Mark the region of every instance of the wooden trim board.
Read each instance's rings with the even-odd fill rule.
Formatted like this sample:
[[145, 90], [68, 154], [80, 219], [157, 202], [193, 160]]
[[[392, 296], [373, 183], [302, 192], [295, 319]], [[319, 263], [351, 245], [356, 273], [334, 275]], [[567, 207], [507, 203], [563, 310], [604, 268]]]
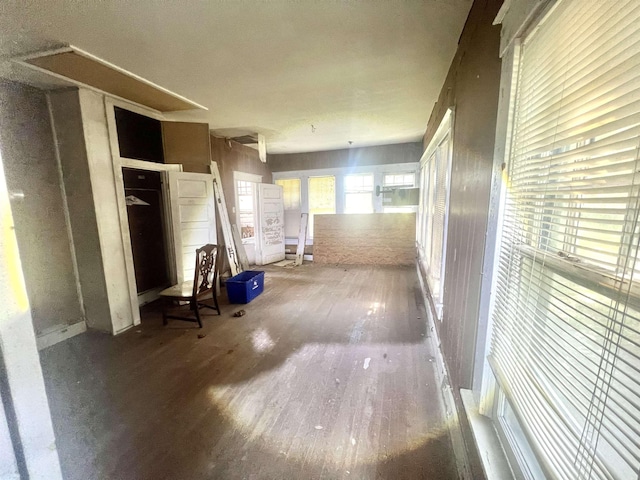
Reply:
[[51, 74], [59, 78], [66, 79], [83, 86], [88, 86], [99, 90], [155, 109], [162, 112], [198, 109], [207, 110], [207, 108], [171, 91], [74, 46], [69, 46], [59, 49], [41, 52], [14, 59], [19, 64]]
[[64, 325], [57, 325], [49, 329], [36, 337], [36, 342], [38, 350], [41, 350], [77, 335], [83, 333], [87, 330], [86, 323], [84, 320], [72, 325], [62, 324]]

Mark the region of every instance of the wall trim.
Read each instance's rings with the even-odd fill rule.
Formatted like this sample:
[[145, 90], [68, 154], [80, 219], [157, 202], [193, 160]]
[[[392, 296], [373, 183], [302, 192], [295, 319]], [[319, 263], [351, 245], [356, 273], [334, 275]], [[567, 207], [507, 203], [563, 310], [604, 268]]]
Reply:
[[36, 337], [36, 342], [38, 350], [42, 350], [63, 341], [67, 339], [85, 332], [87, 328], [84, 320], [72, 325], [64, 324], [57, 325], [46, 330]]
[[427, 291], [418, 263], [416, 269], [420, 285], [427, 316], [428, 330], [434, 352], [436, 369], [436, 379], [440, 387], [440, 391], [445, 409], [446, 421], [450, 436], [456, 463], [456, 467], [458, 474], [458, 478], [462, 480], [472, 480], [472, 472], [468, 455], [465, 444], [464, 437], [456, 404], [452, 388], [449, 382], [449, 377], [448, 372], [440, 346], [438, 331], [435, 324], [433, 312], [428, 308], [429, 300]]

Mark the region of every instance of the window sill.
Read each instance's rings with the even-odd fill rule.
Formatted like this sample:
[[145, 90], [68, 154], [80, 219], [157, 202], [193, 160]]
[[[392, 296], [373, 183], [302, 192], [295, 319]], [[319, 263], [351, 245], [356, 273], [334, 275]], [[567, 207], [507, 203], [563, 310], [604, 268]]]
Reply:
[[635, 308], [640, 308], [640, 286], [632, 282], [630, 285], [628, 280], [622, 280], [614, 276], [608, 272], [605, 272], [580, 262], [576, 262], [562, 257], [556, 256], [550, 252], [541, 251], [527, 245], [518, 245], [517, 249], [523, 255], [565, 277], [576, 283], [599, 293], [612, 299], [617, 299], [619, 295], [628, 297], [627, 303]]
[[471, 390], [461, 389], [460, 392], [464, 407], [474, 438], [475, 444], [481, 460], [486, 478], [493, 480], [510, 480], [514, 478], [513, 474], [491, 419], [479, 413], [477, 405]]

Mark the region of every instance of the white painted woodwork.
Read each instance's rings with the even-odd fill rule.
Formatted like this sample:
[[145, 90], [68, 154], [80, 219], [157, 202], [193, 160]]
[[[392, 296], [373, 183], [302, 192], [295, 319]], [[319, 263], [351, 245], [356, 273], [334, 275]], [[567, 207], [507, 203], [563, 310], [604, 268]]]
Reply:
[[85, 320], [71, 325], [65, 324], [54, 326], [40, 333], [36, 339], [38, 350], [41, 350], [79, 334], [84, 333], [87, 329]]
[[[10, 395], [12, 408], [11, 419], [23, 452], [25, 475], [32, 479], [48, 479], [57, 480], [62, 478], [48, 403], [39, 359], [29, 303], [26, 290], [3, 167], [0, 158], [0, 291], [3, 299], [0, 311], [0, 361], [8, 388], [2, 391], [1, 395]], [[9, 413], [2, 407], [0, 425], [0, 459], [9, 459], [6, 470], [7, 474], [15, 473], [17, 462], [11, 459], [12, 451], [7, 452], [3, 449], [9, 442], [6, 417]], [[5, 473], [3, 463], [0, 467], [0, 473]]]
[[23, 65], [46, 72], [57, 77], [68, 80], [83, 87], [87, 87], [152, 108], [159, 111], [172, 111], [198, 109], [208, 110], [207, 108], [181, 96], [85, 51], [75, 46], [69, 46], [54, 50], [47, 50], [29, 55], [15, 60]]
[[235, 247], [231, 226], [230, 219], [227, 209], [220, 173], [216, 162], [211, 162], [210, 169], [213, 176], [213, 185], [215, 200], [221, 221], [221, 227], [223, 234], [227, 257], [232, 276], [237, 275], [240, 271], [239, 261]]
[[266, 184], [260, 183], [257, 188], [258, 196], [258, 203], [256, 227], [256, 265], [265, 265], [285, 259], [284, 213], [283, 190], [281, 186], [272, 184]]
[[84, 133], [97, 224], [110, 312], [112, 333], [116, 334], [140, 322], [136, 291], [130, 288], [130, 276], [132, 271], [127, 265], [132, 264], [132, 256], [125, 248], [126, 244], [123, 240], [122, 229], [127, 220], [122, 214], [124, 203], [124, 191], [120, 190], [122, 199], [118, 197], [118, 186], [123, 190], [121, 175], [116, 175], [113, 161], [104, 99], [103, 95], [82, 88], [78, 92], [82, 116], [82, 125]]
[[236, 246], [238, 256], [241, 267], [243, 271], [248, 269], [250, 264], [249, 265], [249, 260], [246, 251], [242, 242], [240, 233], [236, 224], [232, 224], [232, 231], [234, 242]]
[[308, 214], [306, 213], [301, 214], [299, 235], [295, 261], [296, 266], [302, 265], [304, 257], [304, 250], [306, 242], [307, 233], [308, 225]]
[[177, 273], [177, 284], [193, 278], [195, 262], [195, 250], [208, 243], [217, 244], [213, 182], [213, 175], [195, 173], [170, 171], [168, 175], [169, 179], [169, 200], [171, 207], [173, 234]]

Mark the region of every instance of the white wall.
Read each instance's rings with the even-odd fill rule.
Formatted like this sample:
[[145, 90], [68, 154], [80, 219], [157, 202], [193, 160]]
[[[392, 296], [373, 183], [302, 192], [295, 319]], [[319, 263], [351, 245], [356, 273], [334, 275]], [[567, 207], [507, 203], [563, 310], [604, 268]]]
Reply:
[[[22, 473], [32, 479], [62, 479], [51, 419], [39, 359], [29, 304], [27, 296], [3, 167], [0, 160], [0, 297], [2, 305], [0, 309], [0, 393], [4, 406], [0, 413], [4, 417], [0, 424], [0, 446], [6, 449], [8, 425], [12, 426], [19, 440], [19, 445], [12, 441], [14, 451], [21, 451], [24, 460]], [[11, 453], [4, 452], [1, 456], [0, 472], [10, 475], [15, 472], [17, 463], [11, 459]]]
[[21, 254], [21, 259], [36, 335], [40, 337], [49, 337], [54, 332], [67, 329], [72, 325], [84, 322], [74, 265], [75, 259], [71, 246], [70, 231], [65, 213], [66, 203], [58, 168], [46, 94], [40, 90], [16, 83], [0, 82], [0, 116], [1, 120], [0, 140], [7, 185], [11, 192], [19, 192], [23, 196], [12, 201], [12, 212]]

